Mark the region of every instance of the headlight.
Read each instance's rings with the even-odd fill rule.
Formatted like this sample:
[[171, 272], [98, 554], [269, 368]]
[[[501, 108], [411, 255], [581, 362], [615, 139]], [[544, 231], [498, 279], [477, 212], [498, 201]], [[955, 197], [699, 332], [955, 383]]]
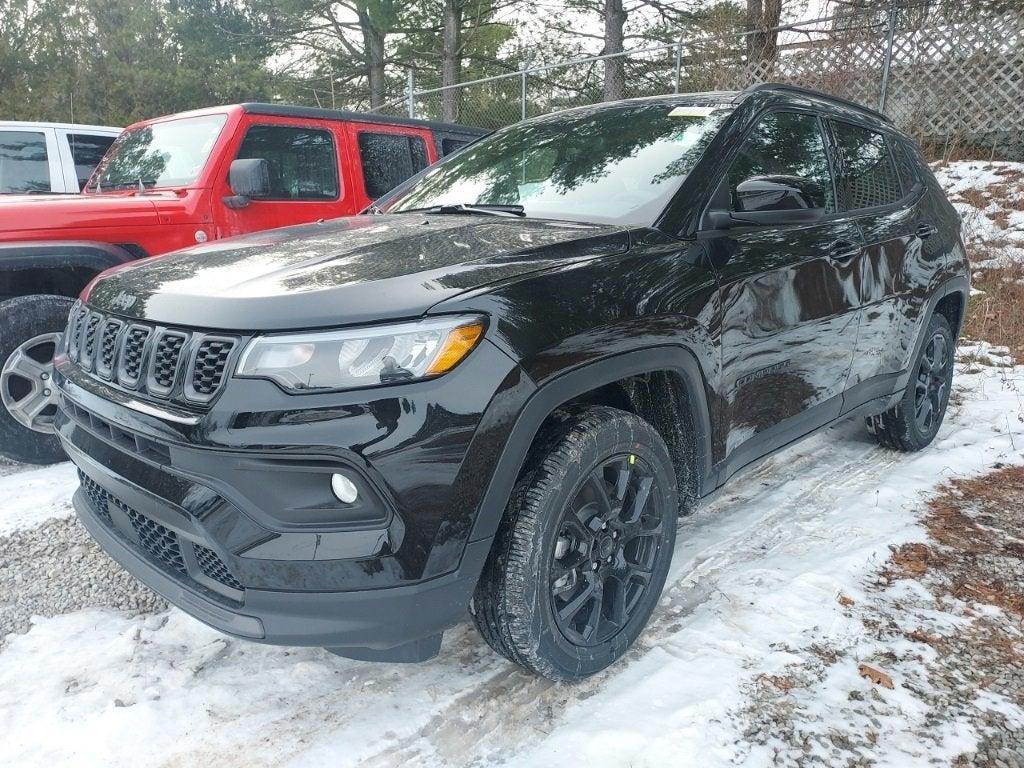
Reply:
[[448, 316], [400, 324], [288, 335], [268, 335], [253, 339], [243, 351], [235, 376], [272, 379], [286, 389], [298, 392], [330, 391], [423, 379], [440, 375], [454, 368], [475, 346], [483, 335], [485, 321], [477, 316]]

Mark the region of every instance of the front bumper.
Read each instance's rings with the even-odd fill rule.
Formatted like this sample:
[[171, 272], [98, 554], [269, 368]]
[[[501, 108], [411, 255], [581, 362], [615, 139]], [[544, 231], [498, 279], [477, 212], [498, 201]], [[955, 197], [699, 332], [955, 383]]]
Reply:
[[[490, 539], [468, 540], [489, 475], [480, 471], [494, 453], [473, 446], [497, 446], [495, 424], [506, 424], [503, 407], [488, 416], [482, 407], [470, 420], [463, 414], [439, 431], [436, 419], [442, 414], [437, 381], [418, 389], [403, 387], [394, 407], [379, 396], [369, 405], [337, 404], [315, 412], [294, 411], [297, 400], [274, 390], [265, 411], [241, 410], [226, 397], [197, 420], [185, 423], [127, 404], [93, 380], [58, 362], [56, 378], [62, 400], [56, 422], [59, 438], [81, 474], [82, 487], [73, 499], [80, 518], [102, 547], [137, 578], [194, 617], [230, 635], [272, 644], [324, 646], [349, 657], [389, 660], [416, 660], [434, 655], [443, 631], [463, 618], [490, 547]], [[356, 513], [325, 510], [308, 494], [286, 509], [281, 500], [323, 480], [340, 467], [353, 474], [374, 503]], [[514, 366], [495, 365], [496, 357], [481, 354], [481, 369], [460, 371], [474, 385], [498, 375], [495, 399], [517, 404], [528, 392]], [[379, 418], [381, 409], [398, 414], [398, 424]], [[466, 404], [465, 394], [457, 388], [451, 396]], [[265, 392], [274, 385], [255, 382]], [[271, 406], [292, 405], [290, 412]], [[330, 433], [333, 445], [320, 438]]]

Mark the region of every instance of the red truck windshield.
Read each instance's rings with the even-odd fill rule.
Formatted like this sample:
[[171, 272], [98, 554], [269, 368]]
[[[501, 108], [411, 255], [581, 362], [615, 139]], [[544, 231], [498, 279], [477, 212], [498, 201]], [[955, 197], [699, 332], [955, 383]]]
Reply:
[[226, 120], [226, 115], [220, 114], [178, 119], [155, 123], [126, 131], [120, 135], [97, 167], [86, 188], [90, 193], [118, 189], [186, 186], [195, 182], [207, 160]]

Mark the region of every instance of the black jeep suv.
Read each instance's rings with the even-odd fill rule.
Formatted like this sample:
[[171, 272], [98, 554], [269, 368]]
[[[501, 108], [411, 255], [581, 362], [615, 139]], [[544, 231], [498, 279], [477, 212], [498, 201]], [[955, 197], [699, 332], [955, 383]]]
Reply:
[[870, 109], [802, 89], [764, 84], [739, 93], [704, 93], [602, 104], [533, 119], [497, 132], [408, 181], [364, 215], [282, 229], [212, 244], [105, 272], [87, 288], [72, 313], [56, 363], [59, 436], [81, 475], [75, 505], [85, 525], [108, 552], [145, 583], [193, 616], [232, 635], [269, 643], [320, 646], [359, 659], [420, 661], [437, 653], [443, 633], [469, 611], [488, 644], [537, 674], [564, 680], [590, 675], [620, 657], [644, 628], [659, 598], [673, 551], [677, 518], [752, 462], [843, 418], [861, 416], [881, 444], [899, 450], [919, 450], [935, 437], [948, 401], [956, 339], [968, 290], [968, 270], [957, 217], [912, 142]]

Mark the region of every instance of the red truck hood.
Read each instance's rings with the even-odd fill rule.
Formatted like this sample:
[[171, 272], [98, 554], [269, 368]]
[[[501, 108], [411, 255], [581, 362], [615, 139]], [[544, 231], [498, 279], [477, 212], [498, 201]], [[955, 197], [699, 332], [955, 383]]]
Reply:
[[175, 193], [157, 193], [144, 195], [109, 193], [105, 194], [52, 195], [20, 195], [0, 196], [0, 241], [10, 239], [23, 239], [26, 232], [44, 233], [48, 231], [90, 228], [158, 225], [158, 204], [161, 199], [175, 199]]

